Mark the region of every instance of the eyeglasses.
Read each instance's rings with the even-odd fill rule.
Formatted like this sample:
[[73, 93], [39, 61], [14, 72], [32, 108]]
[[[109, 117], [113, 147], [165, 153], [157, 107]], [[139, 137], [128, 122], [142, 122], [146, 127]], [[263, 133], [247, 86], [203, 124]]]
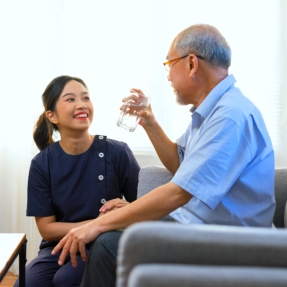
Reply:
[[[163, 63], [163, 64], [165, 68], [168, 72], [170, 71], [171, 63], [175, 63], [174, 64], [180, 60], [189, 56], [190, 54], [186, 55], [185, 55], [181, 57], [180, 57], [170, 60], [167, 61]], [[205, 58], [199, 55], [194, 55], [197, 57], [201, 59], [203, 59]]]

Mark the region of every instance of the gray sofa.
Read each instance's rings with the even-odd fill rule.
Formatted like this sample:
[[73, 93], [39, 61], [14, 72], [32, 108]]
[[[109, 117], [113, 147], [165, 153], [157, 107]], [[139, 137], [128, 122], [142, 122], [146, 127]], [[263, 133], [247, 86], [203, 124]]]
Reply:
[[[203, 287], [211, 286], [215, 287], [236, 286], [287, 286], [287, 231], [284, 227], [284, 214], [287, 197], [287, 169], [277, 169], [275, 183], [276, 209], [273, 222], [277, 228], [254, 228], [208, 225], [193, 225], [185, 226], [180, 224], [161, 222], [153, 222], [137, 223], [126, 229], [121, 238], [118, 252], [117, 287], [144, 287], [199, 286]], [[158, 186], [170, 181], [172, 174], [162, 167], [149, 166], [141, 169], [139, 177], [138, 198]]]

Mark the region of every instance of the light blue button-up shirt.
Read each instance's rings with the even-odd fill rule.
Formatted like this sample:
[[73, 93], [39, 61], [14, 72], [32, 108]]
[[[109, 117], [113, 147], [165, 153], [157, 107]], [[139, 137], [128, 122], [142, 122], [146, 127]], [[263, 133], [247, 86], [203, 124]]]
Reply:
[[212, 90], [198, 108], [191, 108], [192, 120], [186, 131], [177, 141], [178, 151], [181, 164], [173, 178], [172, 182], [189, 192], [193, 197], [188, 203], [170, 214], [174, 219], [184, 224], [196, 223], [271, 227], [275, 208], [274, 183], [274, 154], [270, 138], [261, 114], [254, 104], [242, 94], [240, 90], [233, 85], [236, 81], [233, 75], [229, 75]]

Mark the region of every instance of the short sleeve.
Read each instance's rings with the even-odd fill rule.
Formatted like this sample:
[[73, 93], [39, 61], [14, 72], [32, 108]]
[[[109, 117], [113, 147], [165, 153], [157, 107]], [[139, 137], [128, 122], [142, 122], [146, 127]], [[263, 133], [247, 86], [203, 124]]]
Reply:
[[183, 161], [175, 175], [172, 181], [206, 204], [211, 208], [214, 209], [228, 191], [239, 176], [250, 160], [251, 156], [248, 142], [243, 134], [248, 133], [244, 128], [240, 128], [235, 122], [230, 119], [221, 117], [222, 118], [215, 118], [208, 124], [208, 128], [202, 129], [204, 132], [196, 134], [196, 138], [190, 142], [190, 146], [186, 147], [185, 156]]
[[27, 207], [26, 216], [50, 216], [54, 215], [52, 204], [51, 188], [50, 187], [49, 180], [47, 172], [44, 172], [43, 165], [39, 165], [37, 162], [37, 157], [32, 160], [30, 167], [28, 181], [28, 192]]
[[191, 123], [190, 123], [187, 129], [184, 134], [179, 137], [176, 141], [178, 153], [179, 159], [181, 164], [184, 158], [185, 150], [188, 139], [190, 136], [191, 127]]
[[130, 202], [136, 200], [137, 196], [138, 177], [139, 173], [140, 167], [135, 157], [130, 149], [127, 144], [124, 144], [123, 148], [121, 152], [119, 166], [120, 178], [119, 176], [120, 181], [119, 183], [121, 191], [127, 201]]

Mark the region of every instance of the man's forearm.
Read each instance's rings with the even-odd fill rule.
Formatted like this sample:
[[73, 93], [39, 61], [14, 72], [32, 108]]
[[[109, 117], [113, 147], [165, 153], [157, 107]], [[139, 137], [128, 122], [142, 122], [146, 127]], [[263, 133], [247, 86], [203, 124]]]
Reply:
[[77, 261], [76, 254], [79, 250], [84, 261], [85, 261], [87, 256], [85, 249], [86, 244], [94, 240], [102, 233], [118, 229], [126, 228], [132, 224], [138, 222], [159, 219], [168, 214], [172, 211], [188, 202], [192, 197], [192, 195], [170, 181], [169, 183], [159, 187], [137, 200], [119, 209], [104, 215], [80, 227], [70, 230], [68, 234], [63, 238], [53, 250], [51, 254], [56, 254], [62, 249], [58, 264], [63, 265], [66, 257], [70, 252], [71, 259], [73, 266], [77, 266]]
[[125, 228], [134, 223], [144, 221], [152, 220], [156, 220], [161, 218], [168, 214], [177, 208], [187, 203], [192, 197], [192, 195], [182, 189], [174, 183], [169, 183], [159, 187], [137, 200], [124, 207], [98, 218], [91, 223], [91, 229], [95, 228], [96, 229], [95, 233], [97, 234], [117, 229]]
[[160, 126], [156, 121], [152, 126], [143, 126], [155, 149], [160, 159], [163, 164], [168, 170], [174, 174], [177, 170], [180, 164], [176, 143], [173, 142], [169, 139]]

